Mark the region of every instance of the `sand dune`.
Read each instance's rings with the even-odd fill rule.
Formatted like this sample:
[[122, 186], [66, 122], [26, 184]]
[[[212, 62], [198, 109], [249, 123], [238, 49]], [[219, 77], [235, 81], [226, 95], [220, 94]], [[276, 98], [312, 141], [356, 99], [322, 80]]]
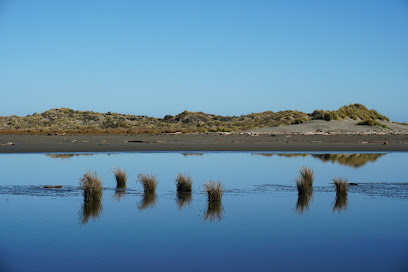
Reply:
[[323, 132], [356, 132], [354, 133], [377, 132], [393, 133], [404, 132], [408, 132], [408, 126], [393, 123], [384, 121], [377, 121], [380, 123], [390, 128], [391, 130], [378, 126], [373, 126], [373, 127], [361, 125], [356, 125], [359, 120], [356, 121], [349, 118], [338, 120], [329, 121], [319, 120], [312, 120], [305, 123], [284, 126], [264, 128], [254, 129], [251, 131], [256, 132], [278, 132], [276, 133], [294, 132], [311, 133], [320, 131]]

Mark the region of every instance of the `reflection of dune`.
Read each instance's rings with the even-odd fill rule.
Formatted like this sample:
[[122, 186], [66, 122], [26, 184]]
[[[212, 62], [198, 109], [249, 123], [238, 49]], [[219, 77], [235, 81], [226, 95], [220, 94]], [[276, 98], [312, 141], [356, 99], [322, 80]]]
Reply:
[[181, 210], [185, 205], [190, 206], [192, 201], [192, 193], [190, 192], [186, 192], [178, 191], [177, 194], [176, 202], [179, 209]]
[[298, 153], [252, 153], [252, 155], [258, 155], [268, 157], [276, 156], [283, 157], [306, 157], [310, 154]]
[[215, 221], [219, 221], [222, 219], [222, 215], [223, 207], [221, 201], [208, 201], [208, 204], [207, 209], [204, 213], [204, 220], [211, 222]]
[[319, 159], [323, 162], [327, 162], [338, 163], [342, 165], [344, 165], [356, 168], [364, 166], [366, 163], [370, 162], [374, 162], [379, 158], [385, 155], [385, 153], [375, 154], [376, 153], [372, 153], [368, 154], [311, 154], [314, 158], [318, 158]]
[[145, 192], [143, 195], [143, 197], [138, 206], [138, 209], [141, 210], [142, 210], [155, 207], [156, 203], [156, 195], [155, 193], [151, 193]]
[[201, 156], [205, 154], [203, 153], [182, 153], [182, 155], [187, 156]]
[[84, 202], [82, 206], [81, 223], [84, 224], [88, 223], [89, 219], [91, 218], [95, 220], [95, 219], [99, 218], [100, 214], [103, 209], [101, 199], [99, 198], [92, 201], [85, 201], [84, 199]]
[[375, 162], [379, 158], [387, 154], [385, 153], [380, 153], [358, 154], [316, 154], [284, 153], [252, 153], [252, 155], [258, 155], [268, 157], [276, 156], [283, 157], [291, 158], [312, 156], [312, 157], [320, 159], [322, 162], [326, 162], [339, 163], [339, 164], [356, 168], [364, 166], [367, 162]]
[[51, 158], [66, 159], [73, 158], [71, 157], [84, 156], [91, 156], [95, 154], [44, 154], [47, 156]]

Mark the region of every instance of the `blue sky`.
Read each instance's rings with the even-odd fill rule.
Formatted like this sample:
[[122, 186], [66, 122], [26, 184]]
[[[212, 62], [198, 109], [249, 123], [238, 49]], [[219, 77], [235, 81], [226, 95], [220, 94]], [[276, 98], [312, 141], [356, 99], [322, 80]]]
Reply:
[[275, 111], [293, 109], [310, 112], [316, 109], [336, 109], [346, 104], [357, 102], [376, 109], [396, 121], [408, 121], [408, 1], [376, 0], [325, 1], [281, 1], [165, 0], [128, 1], [46, 0], [0, 0], [0, 115], [24, 115], [59, 107], [67, 107], [79, 110], [108, 111], [160, 117], [188, 110], [228, 115], [238, 115], [269, 110]]

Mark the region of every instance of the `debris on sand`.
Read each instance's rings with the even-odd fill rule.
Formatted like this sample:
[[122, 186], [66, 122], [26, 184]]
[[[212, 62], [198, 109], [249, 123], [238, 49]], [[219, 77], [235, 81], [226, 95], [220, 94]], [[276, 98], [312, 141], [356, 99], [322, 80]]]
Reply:
[[0, 145], [7, 146], [9, 146], [14, 145], [16, 144], [12, 142], [8, 142]]

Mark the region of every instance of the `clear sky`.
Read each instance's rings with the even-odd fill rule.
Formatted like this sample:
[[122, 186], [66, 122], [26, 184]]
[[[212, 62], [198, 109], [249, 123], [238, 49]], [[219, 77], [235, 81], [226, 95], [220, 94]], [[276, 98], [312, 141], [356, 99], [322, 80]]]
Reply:
[[269, 110], [275, 111], [293, 109], [310, 112], [316, 109], [336, 109], [346, 104], [357, 102], [376, 109], [396, 121], [408, 121], [408, 0], [291, 1], [231, 0], [147, 0], [143, 1], [61, 0], [0, 0], [0, 115], [24, 115], [59, 107], [67, 107], [78, 110], [108, 111], [162, 117], [166, 114], [176, 114], [185, 110], [228, 115], [238, 115]]

